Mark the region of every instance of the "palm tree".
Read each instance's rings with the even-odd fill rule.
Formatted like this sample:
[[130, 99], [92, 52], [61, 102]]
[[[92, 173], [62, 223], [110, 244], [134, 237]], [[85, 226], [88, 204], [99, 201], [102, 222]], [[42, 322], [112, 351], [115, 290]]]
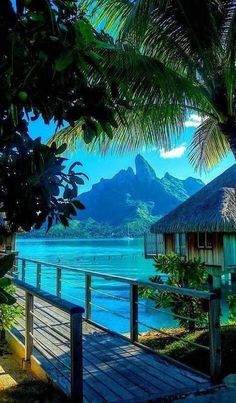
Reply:
[[[171, 146], [176, 135], [181, 134], [187, 115], [193, 110], [197, 112], [203, 121], [195, 132], [190, 149], [190, 159], [194, 166], [209, 168], [218, 162], [230, 149], [236, 155], [236, 0], [89, 0], [83, 0], [85, 10], [92, 12], [92, 20], [96, 27], [103, 25], [105, 33], [112, 35], [116, 31], [116, 38], [113, 42], [111, 49], [103, 49], [101, 56], [106, 71], [120, 81], [118, 90], [127, 100], [128, 108], [118, 119], [113, 139], [104, 136], [104, 131], [93, 139], [90, 148], [99, 147], [104, 151], [110, 146], [121, 151], [128, 149], [135, 149], [143, 145], [154, 144], [167, 148]], [[63, 130], [57, 137], [75, 140], [80, 134], [81, 121], [75, 127]]]

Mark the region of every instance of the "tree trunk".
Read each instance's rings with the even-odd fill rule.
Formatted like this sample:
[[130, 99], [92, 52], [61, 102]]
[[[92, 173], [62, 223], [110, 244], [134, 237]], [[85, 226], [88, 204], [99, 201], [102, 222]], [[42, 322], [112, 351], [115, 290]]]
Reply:
[[236, 160], [236, 119], [234, 118], [229, 118], [227, 123], [222, 124], [220, 125], [221, 129], [228, 141], [230, 146], [230, 148]]
[[6, 339], [6, 333], [4, 329], [1, 329], [0, 332], [0, 342], [4, 342]]

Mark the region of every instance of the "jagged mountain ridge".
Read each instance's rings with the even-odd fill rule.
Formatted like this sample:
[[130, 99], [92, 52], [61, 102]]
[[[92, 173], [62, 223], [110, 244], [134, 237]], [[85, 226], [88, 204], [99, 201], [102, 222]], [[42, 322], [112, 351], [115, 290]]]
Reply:
[[158, 178], [154, 170], [144, 158], [140, 154], [135, 157], [135, 172], [130, 167], [126, 170], [122, 170], [110, 179], [102, 179], [87, 192], [80, 195], [80, 200], [86, 205], [86, 210], [79, 212], [78, 218], [82, 220], [90, 218], [100, 223], [105, 223], [113, 225], [119, 225], [126, 222], [129, 222], [138, 217], [141, 208], [145, 210], [151, 216], [162, 216], [166, 214], [204, 186], [204, 184], [201, 180], [190, 177], [184, 180], [177, 179], [168, 173], [162, 178]]

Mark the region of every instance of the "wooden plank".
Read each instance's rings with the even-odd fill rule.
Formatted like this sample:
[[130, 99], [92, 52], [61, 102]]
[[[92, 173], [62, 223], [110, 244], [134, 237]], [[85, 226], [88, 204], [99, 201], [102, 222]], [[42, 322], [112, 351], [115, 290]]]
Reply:
[[[135, 395], [131, 394], [128, 390], [123, 388], [124, 387], [117, 383], [117, 374], [113, 378], [108, 377], [105, 373], [105, 377], [102, 370], [98, 372], [97, 366], [93, 364], [93, 360], [91, 359], [92, 355], [88, 359], [88, 354], [89, 353], [85, 352], [84, 365], [85, 369], [90, 368], [89, 372], [93, 373], [94, 376], [96, 373], [100, 380], [104, 379], [104, 385], [109, 384], [109, 386], [113, 385], [114, 391], [118, 394], [119, 398], [124, 398], [124, 395], [127, 395], [127, 397], [135, 397]], [[68, 356], [66, 360], [65, 356], [63, 362], [65, 359], [68, 366], [69, 364], [69, 348], [67, 348], [61, 344], [55, 343], [55, 338], [53, 334], [53, 329], [48, 329], [40, 326], [38, 329], [36, 326], [36, 330], [40, 333], [42, 339], [48, 346], [49, 351], [52, 347], [55, 353], [62, 359], [61, 355], [64, 353]], [[104, 364], [100, 360], [99, 361], [100, 364]], [[140, 396], [141, 388], [138, 392]], [[124, 377], [123, 381], [125, 382], [126, 380]], [[91, 369], [92, 365], [94, 369]], [[57, 334], [56, 337], [57, 340]]]
[[[85, 401], [93, 403], [110, 402], [131, 402], [135, 403], [158, 399], [186, 391], [196, 390], [202, 387], [210, 385], [207, 379], [171, 363], [156, 355], [114, 334], [101, 329], [84, 321], [83, 326], [84, 374], [84, 391]], [[39, 354], [44, 356], [45, 363], [52, 373], [54, 380], [58, 377], [59, 383], [68, 390], [68, 382], [71, 371], [62, 365], [70, 366], [70, 341], [69, 319], [67, 314], [52, 306], [35, 298], [35, 306], [34, 310], [38, 318], [34, 317], [34, 334], [43, 345], [36, 344]], [[22, 291], [19, 296], [21, 302], [24, 303], [24, 296]], [[20, 333], [24, 336], [24, 330], [19, 326]], [[41, 346], [45, 345], [47, 351]]]
[[[177, 381], [176, 379], [172, 379], [169, 373], [167, 377], [163, 377], [163, 373], [159, 370], [158, 372], [156, 368], [154, 372], [152, 367], [151, 367], [140, 359], [131, 355], [130, 354], [124, 357], [120, 358], [119, 354], [115, 355], [113, 352], [113, 354], [107, 353], [108, 356], [112, 358], [113, 363], [115, 363], [115, 367], [118, 363], [118, 369], [114, 368], [120, 373], [123, 374], [123, 372], [119, 370], [120, 367], [119, 364], [122, 364], [122, 360], [125, 364], [126, 369], [127, 367], [126, 362], [130, 362], [133, 367], [133, 371], [136, 373], [137, 369], [141, 371], [142, 377], [151, 382], [155, 385], [158, 385], [159, 391], [165, 391], [166, 389], [173, 390], [177, 387], [181, 388], [187, 383]], [[90, 353], [98, 357], [99, 352], [98, 354], [96, 350]], [[87, 351], [85, 354], [88, 355]], [[105, 360], [104, 355], [103, 358]], [[108, 363], [111, 365], [113, 364]]]
[[86, 351], [85, 355], [88, 360], [92, 355], [91, 361], [92, 361], [94, 366], [95, 366], [101, 371], [102, 371], [106, 372], [111, 379], [116, 381], [118, 385], [119, 385], [123, 388], [125, 388], [126, 393], [126, 397], [128, 398], [130, 394], [135, 398], [140, 397], [140, 396], [143, 392], [143, 390], [137, 385], [131, 382], [116, 369], [109, 363], [102, 362], [101, 360], [94, 355], [89, 353], [90, 352]]
[[[106, 359], [107, 357], [115, 363], [115, 365], [121, 361], [124, 361], [126, 367], [126, 364], [127, 361], [133, 365], [133, 371], [136, 372], [137, 368], [141, 370], [142, 376], [147, 379], [154, 384], [157, 385], [160, 390], [165, 391], [167, 388], [172, 389], [178, 387], [180, 388], [186, 385], [186, 381], [185, 383], [182, 376], [181, 378], [181, 382], [174, 377], [174, 380], [170, 375], [170, 365], [164, 372], [169, 377], [163, 377], [163, 371], [163, 367], [153, 368], [153, 366], [148, 362], [143, 361], [139, 354], [132, 352], [124, 353], [116, 351], [115, 353], [111, 346], [110, 348], [107, 349], [106, 357], [102, 350], [102, 358], [105, 362], [109, 362]], [[99, 346], [94, 346], [93, 350], [90, 344], [87, 350], [96, 356], [99, 354]], [[89, 353], [85, 349], [85, 355]]]
[[[84, 367], [86, 371], [100, 382], [100, 392], [103, 391], [103, 396], [110, 395], [112, 400], [115, 394], [116, 398], [124, 398], [125, 394], [128, 397], [132, 397], [135, 395], [130, 394], [126, 389], [122, 388], [115, 382], [109, 377], [101, 371], [100, 372], [92, 362], [85, 358], [84, 359]], [[53, 335], [49, 334], [54, 331], [40, 326], [36, 326], [35, 330], [37, 331], [37, 336], [47, 347], [49, 351], [48, 354], [51, 354], [53, 358], [53, 355], [49, 352], [53, 349], [55, 354], [61, 358], [58, 358], [66, 364], [66, 365], [70, 365], [70, 359], [69, 357], [70, 349], [66, 347], [62, 344], [55, 343], [55, 339]], [[107, 385], [110, 387], [107, 390]]]
[[[144, 374], [136, 364], [135, 362], [133, 363], [129, 360], [112, 355], [112, 360], [110, 360], [109, 364], [114, 370], [114, 368], [122, 375], [127, 379], [133, 381], [137, 385], [144, 391], [150, 393], [159, 393], [159, 394], [168, 388], [168, 385], [161, 385], [160, 380], [154, 377], [147, 373]], [[99, 358], [101, 362], [106, 360], [106, 356], [110, 357], [109, 352], [105, 353], [98, 350], [97, 348], [97, 352], [92, 352]], [[85, 349], [85, 358], [87, 353]], [[171, 386], [168, 390], [173, 389]]]
[[193, 379], [201, 383], [203, 379], [205, 379], [209, 380], [207, 376], [204, 375], [202, 376], [194, 371], [194, 370], [189, 369], [189, 370], [176, 363], [176, 365], [169, 361], [165, 359], [165, 357], [158, 354], [150, 350], [143, 349], [138, 345], [129, 343], [128, 341], [123, 338], [119, 337], [118, 335], [105, 332], [106, 336], [106, 343], [109, 337], [112, 343], [117, 343], [117, 344], [120, 348], [122, 345], [127, 352], [130, 348], [138, 352], [142, 351], [143, 352], [145, 357], [151, 357], [155, 362], [162, 363], [165, 365], [173, 365], [183, 373], [184, 371], [184, 376], [188, 376], [189, 373]]
[[[169, 363], [160, 357], [149, 352], [147, 352], [136, 346], [129, 343], [123, 339], [117, 337], [112, 335], [107, 334], [106, 341], [103, 337], [103, 342], [108, 343], [108, 337], [110, 338], [109, 341], [114, 347], [123, 349], [123, 354], [130, 355], [138, 354], [139, 359], [142, 357], [143, 360], [154, 369], [160, 370], [164, 373], [169, 374], [169, 369], [174, 367], [175, 369], [178, 380], [182, 381], [184, 384], [189, 383], [188, 377], [195, 383], [197, 382], [202, 383], [204, 378], [199, 376], [187, 371], [187, 370]], [[96, 343], [98, 336], [91, 341]], [[112, 348], [110, 345], [110, 350]]]
[[130, 391], [125, 388], [118, 383], [116, 379], [115, 380], [110, 376], [111, 375], [106, 373], [103, 365], [103, 369], [102, 371], [101, 366], [97, 366], [94, 362], [94, 360], [89, 361], [88, 358], [87, 353], [84, 359], [84, 368], [91, 374], [101, 383], [106, 386], [107, 385], [109, 385], [109, 389], [113, 391], [117, 396], [120, 399], [134, 398], [135, 396], [134, 394], [130, 393]]
[[[199, 381], [202, 382], [202, 379], [200, 377]], [[123, 340], [121, 339], [119, 338], [119, 340]], [[98, 329], [95, 330], [98, 331]], [[125, 343], [126, 343], [126, 342], [125, 341]]]
[[[201, 377], [200, 379], [198, 378], [197, 380], [201, 382], [202, 382], [202, 381]], [[121, 340], [120, 337], [119, 340]], [[183, 374], [186, 375], [186, 374], [187, 373]], [[183, 375], [182, 378], [183, 380]], [[103, 333], [104, 333], [104, 332], [103, 331]], [[150, 363], [149, 362], [149, 364], [150, 364]], [[182, 373], [182, 370], [181, 371]], [[184, 378], [185, 380], [185, 377]]]

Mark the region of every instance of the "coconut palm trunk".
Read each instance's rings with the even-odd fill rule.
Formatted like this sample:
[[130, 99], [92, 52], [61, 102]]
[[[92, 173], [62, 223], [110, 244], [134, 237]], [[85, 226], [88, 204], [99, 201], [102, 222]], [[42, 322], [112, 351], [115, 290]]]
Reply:
[[221, 127], [222, 132], [228, 141], [230, 148], [233, 154], [235, 159], [236, 159], [236, 119], [234, 118], [233, 118], [226, 124], [222, 124]]

